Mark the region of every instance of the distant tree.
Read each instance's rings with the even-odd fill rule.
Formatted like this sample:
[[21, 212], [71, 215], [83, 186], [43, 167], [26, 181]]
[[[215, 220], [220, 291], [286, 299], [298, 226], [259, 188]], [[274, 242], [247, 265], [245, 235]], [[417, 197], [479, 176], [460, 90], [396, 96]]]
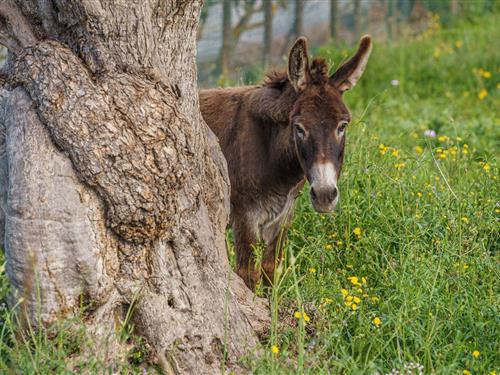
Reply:
[[273, 11], [273, 0], [264, 1], [264, 34], [263, 47], [262, 60], [262, 64], [265, 68], [269, 64], [271, 55], [272, 41], [272, 33]]
[[219, 61], [217, 69], [217, 75], [227, 75], [229, 70], [232, 48], [232, 6], [233, 0], [223, 0], [222, 21], [222, 44], [220, 52]]
[[388, 0], [387, 9], [386, 23], [387, 31], [389, 39], [393, 38], [396, 27], [397, 7], [397, 0]]
[[217, 3], [217, 0], [205, 0], [204, 4], [202, 7], [200, 17], [199, 26], [197, 32], [197, 40], [199, 40], [202, 38], [207, 19], [208, 19], [210, 8]]
[[[256, 0], [223, 0], [223, 9], [222, 16], [223, 20], [222, 43], [215, 75], [227, 75], [229, 71], [234, 50], [238, 44], [241, 35], [246, 31], [257, 28], [262, 27], [265, 23], [261, 21], [251, 23], [253, 16], [257, 13], [263, 11], [264, 7], [268, 0], [260, 2]], [[237, 22], [233, 27], [232, 20], [233, 11], [241, 11]]]
[[460, 9], [460, 5], [458, 0], [451, 0], [450, 5], [450, 10], [452, 15], [457, 15], [459, 13]]
[[294, 37], [298, 37], [302, 35], [303, 33], [303, 18], [304, 4], [304, 0], [295, 0], [294, 16], [293, 31], [293, 35]]
[[357, 38], [360, 36], [361, 32], [361, 7], [360, 0], [354, 0], [353, 19], [354, 17], [354, 29], [355, 37]]
[[337, 40], [338, 37], [339, 23], [340, 18], [339, 15], [338, 0], [330, 0], [330, 36], [333, 40]]

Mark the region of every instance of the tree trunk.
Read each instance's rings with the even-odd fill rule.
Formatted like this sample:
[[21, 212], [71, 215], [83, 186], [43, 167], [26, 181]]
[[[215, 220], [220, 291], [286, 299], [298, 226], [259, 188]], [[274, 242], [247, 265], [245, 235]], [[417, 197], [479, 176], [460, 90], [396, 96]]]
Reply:
[[361, 16], [361, 7], [360, 0], [354, 0], [353, 18], [354, 20], [354, 31], [356, 41], [361, 35], [361, 21], [362, 23]]
[[195, 63], [196, 33], [201, 3], [196, 1], [177, 2], [149, 0], [134, 2], [119, 0], [5, 0], [0, 5], [0, 42], [11, 50], [4, 74], [7, 78], [0, 92], [0, 223], [5, 234], [6, 271], [16, 295], [24, 297], [23, 307], [32, 324], [41, 325], [77, 311], [82, 304], [86, 306], [85, 319], [96, 338], [97, 353], [111, 361], [120, 344], [114, 332], [116, 323], [134, 305], [132, 320], [137, 334], [142, 335], [155, 351], [158, 360], [167, 373], [218, 373], [223, 365], [240, 373], [237, 359], [257, 345], [257, 335], [268, 323], [268, 308], [251, 293], [231, 270], [227, 258], [224, 233], [228, 218], [228, 178], [224, 159], [214, 136], [203, 121], [199, 111]]
[[262, 66], [267, 67], [270, 61], [272, 46], [272, 32], [273, 10], [273, 4], [272, 0], [264, 1], [264, 36], [263, 47]]
[[339, 18], [338, 0], [330, 0], [330, 36], [332, 40], [337, 41], [338, 35], [339, 26], [339, 22], [340, 16]]
[[294, 21], [293, 33], [296, 38], [303, 35], [303, 18], [304, 4], [304, 0], [295, 0]]
[[222, 43], [218, 67], [216, 74], [226, 76], [228, 76], [231, 59], [231, 53], [233, 45], [232, 40], [232, 7], [231, 0], [223, 0], [222, 25]]

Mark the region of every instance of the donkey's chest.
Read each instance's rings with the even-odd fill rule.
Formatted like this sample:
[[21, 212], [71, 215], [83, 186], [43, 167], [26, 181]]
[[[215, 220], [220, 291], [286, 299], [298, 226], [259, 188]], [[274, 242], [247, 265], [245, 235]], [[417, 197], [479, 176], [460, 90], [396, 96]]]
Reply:
[[286, 194], [278, 194], [269, 196], [258, 205], [253, 213], [254, 227], [258, 233], [258, 238], [268, 243], [272, 242], [283, 228], [286, 227], [293, 216], [294, 203], [305, 181], [301, 181]]

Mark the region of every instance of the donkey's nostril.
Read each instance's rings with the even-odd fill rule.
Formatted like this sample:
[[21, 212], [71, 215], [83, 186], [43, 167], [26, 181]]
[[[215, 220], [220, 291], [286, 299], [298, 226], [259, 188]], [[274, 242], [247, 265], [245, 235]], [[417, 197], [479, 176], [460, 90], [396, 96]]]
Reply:
[[336, 198], [338, 194], [338, 190], [337, 187], [335, 187], [330, 191], [329, 196], [329, 200], [332, 201]]
[[317, 200], [317, 196], [315, 191], [314, 188], [311, 187], [310, 194], [311, 194], [311, 198], [314, 200]]

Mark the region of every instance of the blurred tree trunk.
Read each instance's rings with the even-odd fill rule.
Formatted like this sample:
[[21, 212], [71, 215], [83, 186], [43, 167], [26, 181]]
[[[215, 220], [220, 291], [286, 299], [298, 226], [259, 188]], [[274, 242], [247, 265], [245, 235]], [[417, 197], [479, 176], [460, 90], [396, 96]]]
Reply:
[[126, 349], [116, 333], [128, 315], [137, 334], [146, 340], [167, 374], [218, 373], [223, 366], [240, 373], [238, 359], [257, 343], [257, 335], [269, 321], [267, 307], [250, 292], [230, 268], [226, 254], [224, 233], [228, 218], [228, 181], [225, 163], [216, 139], [203, 121], [199, 109], [196, 78], [196, 31], [201, 3], [196, 1], [178, 2], [147, 0], [135, 3], [118, 0], [45, 1], [31, 0], [4, 0], [0, 5], [0, 43], [9, 48], [9, 60], [1, 76], [7, 77], [0, 89], [0, 212], [6, 259], [6, 270], [14, 292], [12, 299], [23, 297], [22, 309], [31, 323], [38, 326], [77, 312], [84, 306], [84, 320], [94, 340], [87, 349], [100, 358], [111, 362]]
[[332, 40], [337, 41], [338, 41], [339, 22], [340, 18], [339, 15], [338, 0], [330, 0], [330, 36]]
[[356, 39], [360, 37], [361, 33], [361, 22], [362, 24], [361, 7], [360, 0], [354, 0], [353, 3], [353, 7], [354, 31], [355, 37]]
[[223, 0], [222, 23], [222, 43], [219, 60], [218, 66], [216, 70], [216, 74], [219, 75], [227, 76], [230, 67], [231, 61], [231, 54], [233, 46], [232, 37], [232, 0]]
[[394, 34], [396, 30], [396, 26], [397, 6], [397, 0], [388, 0], [387, 11], [386, 21], [387, 29], [388, 36], [391, 41], [394, 37]]
[[266, 68], [269, 64], [271, 59], [272, 43], [272, 33], [273, 11], [273, 4], [272, 0], [264, 1], [264, 35], [263, 48], [262, 65]]
[[450, 11], [453, 16], [457, 16], [460, 11], [460, 5], [458, 0], [451, 0], [450, 5]]
[[296, 38], [302, 35], [303, 35], [303, 18], [304, 4], [304, 0], [295, 0], [294, 16], [293, 33], [293, 34]]

